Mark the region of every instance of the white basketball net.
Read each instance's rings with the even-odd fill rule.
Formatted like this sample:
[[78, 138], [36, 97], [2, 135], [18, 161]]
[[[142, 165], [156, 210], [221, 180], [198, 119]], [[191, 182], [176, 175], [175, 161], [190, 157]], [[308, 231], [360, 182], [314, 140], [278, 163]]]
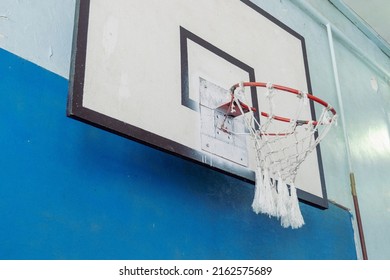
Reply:
[[309, 94], [300, 92], [295, 94], [297, 106], [294, 117], [285, 118], [274, 115], [275, 111], [274, 97], [282, 92], [277, 85], [266, 84], [266, 98], [268, 105], [268, 113], [261, 112], [261, 121], [256, 119], [252, 108], [242, 108], [248, 103], [245, 97], [245, 88], [249, 83], [242, 83], [231, 88], [232, 102], [229, 110], [239, 110], [244, 117], [245, 124], [253, 141], [256, 159], [256, 182], [254, 198], [252, 205], [254, 212], [260, 213], [279, 218], [283, 227], [299, 228], [305, 223], [300, 211], [295, 184], [298, 169], [308, 156], [316, 147], [336, 122], [336, 111], [323, 101], [322, 111], [317, 121], [307, 121], [307, 113], [310, 109]]

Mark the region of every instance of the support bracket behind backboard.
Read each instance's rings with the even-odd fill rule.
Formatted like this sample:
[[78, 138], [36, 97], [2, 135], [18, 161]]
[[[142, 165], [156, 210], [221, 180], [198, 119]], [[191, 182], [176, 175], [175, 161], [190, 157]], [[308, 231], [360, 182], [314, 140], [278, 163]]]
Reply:
[[[242, 117], [227, 116], [225, 111], [219, 109], [220, 105], [226, 103], [230, 98], [229, 91], [202, 78], [200, 78], [199, 92], [200, 96], [201, 139], [201, 148], [203, 150], [233, 162], [244, 166], [248, 166], [247, 136], [245, 132], [245, 125]], [[222, 130], [221, 127], [223, 123], [226, 129]]]

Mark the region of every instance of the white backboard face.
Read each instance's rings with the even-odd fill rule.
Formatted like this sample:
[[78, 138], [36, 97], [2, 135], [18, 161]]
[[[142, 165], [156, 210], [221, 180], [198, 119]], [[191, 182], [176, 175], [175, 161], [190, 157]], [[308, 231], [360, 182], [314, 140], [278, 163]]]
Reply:
[[[243, 137], [231, 140], [223, 136], [212, 135], [217, 118], [212, 111], [220, 103], [229, 101], [228, 90], [233, 84], [242, 81], [252, 81], [271, 82], [311, 92], [304, 38], [249, 1], [227, 0], [141, 0], [91, 1], [78, 1], [68, 113], [71, 116], [129, 138], [228, 173], [250, 181], [254, 181], [254, 153], [248, 140]], [[319, 148], [308, 159], [300, 171], [297, 179], [298, 193], [301, 199], [322, 207], [328, 207]], [[255, 88], [249, 90], [250, 104], [256, 107], [262, 102]], [[233, 124], [237, 129], [244, 129], [238, 121]], [[307, 117], [315, 116], [313, 107]]]

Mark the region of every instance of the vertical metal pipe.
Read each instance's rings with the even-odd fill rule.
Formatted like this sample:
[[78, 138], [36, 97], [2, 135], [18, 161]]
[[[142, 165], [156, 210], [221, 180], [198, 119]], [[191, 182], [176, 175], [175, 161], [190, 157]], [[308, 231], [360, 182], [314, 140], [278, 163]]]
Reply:
[[337, 64], [335, 55], [332, 31], [330, 24], [326, 24], [328, 37], [328, 41], [331, 54], [332, 61], [333, 71], [336, 87], [336, 91], [340, 108], [339, 109], [339, 114], [343, 125], [343, 129], [346, 147], [348, 163], [350, 172], [350, 176], [351, 192], [353, 199], [354, 206], [356, 219], [357, 223], [360, 242], [362, 253], [363, 259], [367, 260], [368, 258], [365, 241], [363, 227], [360, 212], [359, 204], [356, 189], [356, 184], [355, 177], [353, 172], [349, 141], [346, 124], [345, 121], [344, 110], [341, 93]]
[[367, 252], [365, 242], [363, 227], [361, 218], [359, 204], [356, 190], [356, 186], [355, 177], [353, 172], [351, 172], [350, 175], [351, 189], [356, 217], [358, 228], [359, 236], [361, 245], [363, 260], [368, 260]]

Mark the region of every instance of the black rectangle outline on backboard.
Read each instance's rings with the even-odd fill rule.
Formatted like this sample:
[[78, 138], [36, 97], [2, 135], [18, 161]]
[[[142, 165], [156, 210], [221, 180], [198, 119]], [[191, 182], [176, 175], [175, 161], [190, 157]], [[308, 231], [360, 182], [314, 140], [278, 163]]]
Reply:
[[[255, 72], [253, 68], [217, 47], [186, 29], [180, 25], [180, 46], [181, 68], [181, 79], [182, 105], [191, 109], [195, 111], [199, 111], [199, 103], [191, 99], [190, 100], [189, 79], [189, 73], [188, 40], [190, 40], [200, 46], [217, 56], [223, 59], [238, 68], [248, 73], [250, 83], [256, 81]], [[257, 91], [255, 87], [251, 87], [251, 94], [252, 102], [253, 106], [258, 108]], [[260, 116], [257, 116], [258, 121]], [[232, 84], [227, 86], [233, 86]]]
[[[150, 132], [107, 116], [82, 106], [83, 98], [85, 71], [88, 31], [90, 0], [76, 0], [75, 22], [71, 66], [70, 73], [67, 112], [68, 116], [94, 126], [163, 151], [211, 168], [219, 171], [253, 183], [255, 179], [254, 172], [231, 162], [210, 154], [189, 148], [183, 145]], [[311, 93], [310, 78], [305, 43], [303, 37], [279, 21], [251, 2], [244, 0], [240, 1], [247, 5], [291, 34], [301, 40], [308, 89]], [[328, 206], [320, 149], [317, 147], [317, 154], [319, 161], [319, 166], [323, 196], [322, 198], [304, 191], [298, 189], [298, 197], [303, 201], [317, 207], [323, 208], [327, 208]], [[216, 48], [199, 37], [187, 33], [185, 38], [192, 40], [206, 48], [215, 52], [220, 56], [235, 59]], [[312, 106], [312, 115], [315, 115], [313, 104]], [[212, 166], [207, 162], [213, 162]], [[189, 105], [192, 110], [193, 105]]]

